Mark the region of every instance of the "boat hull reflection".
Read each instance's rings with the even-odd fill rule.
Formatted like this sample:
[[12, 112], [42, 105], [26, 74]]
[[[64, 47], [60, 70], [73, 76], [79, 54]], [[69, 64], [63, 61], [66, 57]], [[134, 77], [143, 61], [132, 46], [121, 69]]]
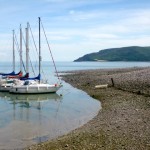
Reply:
[[[43, 102], [50, 101], [48, 100], [53, 101], [61, 101], [62, 97], [63, 96], [61, 96], [56, 93], [50, 94], [23, 94], [15, 95], [17, 94], [4, 93], [0, 92], [0, 98], [3, 98], [9, 101], [11, 101], [11, 102], [13, 105], [18, 104], [23, 104], [20, 106], [24, 107], [22, 106], [27, 107], [31, 107], [31, 105], [35, 104], [39, 104], [38, 105]], [[37, 108], [39, 109], [39, 105]]]

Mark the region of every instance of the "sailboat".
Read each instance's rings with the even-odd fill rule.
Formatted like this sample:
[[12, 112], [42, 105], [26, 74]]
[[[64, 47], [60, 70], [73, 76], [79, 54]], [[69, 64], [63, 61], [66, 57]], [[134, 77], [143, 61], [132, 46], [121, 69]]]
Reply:
[[41, 20], [39, 16], [39, 76], [38, 74], [39, 80], [26, 80], [23, 85], [13, 85], [9, 92], [11, 93], [22, 94], [35, 94], [50, 93], [56, 93], [62, 86], [61, 82], [60, 84], [52, 84], [44, 83], [42, 82], [40, 76], [41, 78], [41, 35], [40, 37], [41, 33], [40, 28], [41, 24]]
[[[19, 52], [20, 58], [20, 72], [17, 74], [12, 75], [8, 75], [7, 77], [12, 79], [15, 78], [19, 78], [23, 76], [22, 65], [23, 61], [22, 60], [22, 29], [20, 24], [20, 48]], [[15, 54], [14, 52], [13, 55]], [[13, 46], [14, 47], [14, 43]], [[15, 57], [14, 55], [13, 57]], [[14, 39], [13, 40], [14, 42]], [[13, 48], [13, 49], [14, 49], [15, 48]], [[15, 62], [14, 63], [15, 65]]]
[[[7, 78], [9, 76], [10, 79], [11, 77], [14, 78], [16, 77], [14, 76], [18, 77], [16, 76], [21, 77], [22, 75], [22, 70], [20, 70], [20, 72], [16, 74], [15, 71], [15, 33], [13, 29], [13, 71], [10, 73], [0, 73], [1, 76], [3, 76], [3, 78]], [[21, 51], [20, 54], [21, 56]], [[21, 59], [21, 58], [20, 57], [20, 59]]]
[[21, 79], [23, 74], [22, 71], [22, 62], [23, 64], [22, 59], [22, 33], [21, 24], [20, 27], [20, 72], [17, 74], [15, 74], [15, 54], [14, 41], [15, 41], [14, 36], [14, 29], [13, 32], [13, 68], [14, 72], [13, 70], [14, 73], [12, 74], [13, 73], [2, 75], [6, 77], [5, 78], [3, 77], [4, 79], [1, 80], [0, 85], [0, 91], [10, 92], [9, 91], [10, 89], [13, 85], [15, 81], [16, 83], [18, 79], [19, 81], [20, 77]]
[[13, 63], [12, 61], [13, 65], [13, 71], [10, 73], [0, 73], [1, 77], [0, 82], [0, 91], [9, 91], [10, 87], [10, 85], [11, 87], [13, 83], [13, 79], [11, 78], [20, 77], [22, 76], [22, 71], [18, 72], [20, 73], [15, 74], [15, 33], [13, 29], [13, 47], [12, 45], [13, 51]]

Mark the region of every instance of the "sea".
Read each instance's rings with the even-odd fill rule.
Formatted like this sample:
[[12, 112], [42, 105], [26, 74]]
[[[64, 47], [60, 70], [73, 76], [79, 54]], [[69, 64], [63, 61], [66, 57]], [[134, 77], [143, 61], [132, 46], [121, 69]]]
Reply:
[[[19, 94], [11, 94], [7, 92], [0, 92], [0, 149], [21, 149], [29, 146], [35, 144], [56, 138], [60, 136], [64, 135], [88, 122], [90, 120], [98, 113], [101, 108], [101, 103], [95, 99], [91, 98], [88, 94], [81, 90], [75, 88], [70, 85], [62, 80], [57, 78], [55, 68], [53, 62], [42, 62], [42, 80], [46, 80], [50, 83], [54, 84], [60, 82], [62, 83], [63, 87], [55, 94], [33, 94], [27, 95]], [[63, 73], [67, 71], [81, 70], [94, 69], [107, 69], [137, 67], [146, 67], [150, 66], [150, 62], [56, 62], [56, 67], [59, 74]], [[4, 72], [7, 73], [12, 72], [12, 62], [0, 62], [0, 72]], [[38, 75], [38, 66], [35, 61], [29, 68], [30, 76], [34, 76]], [[16, 63], [15, 71], [18, 72], [20, 71], [19, 63]]]

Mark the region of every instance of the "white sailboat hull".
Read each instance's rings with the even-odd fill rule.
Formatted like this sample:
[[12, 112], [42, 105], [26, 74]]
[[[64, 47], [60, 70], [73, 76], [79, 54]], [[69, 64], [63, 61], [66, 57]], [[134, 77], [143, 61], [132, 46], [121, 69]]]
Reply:
[[13, 84], [4, 84], [0, 85], [0, 91], [3, 92], [10, 92], [8, 91], [12, 88]]
[[34, 85], [30, 84], [32, 85], [25, 85], [17, 86], [13, 86], [9, 91], [10, 93], [27, 94], [33, 94], [48, 93], [56, 93], [57, 91], [62, 85], [56, 85], [58, 84], [53, 85], [45, 84], [32, 84]]
[[6, 83], [0, 84], [0, 91], [3, 92], [9, 92], [15, 84], [16, 83], [18, 85], [23, 85], [24, 81], [21, 81], [17, 79], [12, 79], [14, 80], [10, 79], [6, 79], [5, 82]]

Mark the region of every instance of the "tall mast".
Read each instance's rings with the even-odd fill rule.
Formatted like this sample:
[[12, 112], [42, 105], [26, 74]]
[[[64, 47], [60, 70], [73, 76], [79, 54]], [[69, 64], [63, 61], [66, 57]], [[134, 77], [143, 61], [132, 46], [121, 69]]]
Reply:
[[15, 73], [15, 39], [14, 35], [15, 33], [13, 29], [13, 70]]
[[29, 73], [29, 24], [27, 22], [26, 35], [26, 73]]
[[22, 29], [20, 24], [20, 70], [22, 73]]
[[[41, 20], [39, 16], [39, 75], [41, 75], [41, 34], [40, 36], [41, 32], [40, 34], [41, 31], [40, 30]], [[40, 84], [40, 79], [39, 82]]]

